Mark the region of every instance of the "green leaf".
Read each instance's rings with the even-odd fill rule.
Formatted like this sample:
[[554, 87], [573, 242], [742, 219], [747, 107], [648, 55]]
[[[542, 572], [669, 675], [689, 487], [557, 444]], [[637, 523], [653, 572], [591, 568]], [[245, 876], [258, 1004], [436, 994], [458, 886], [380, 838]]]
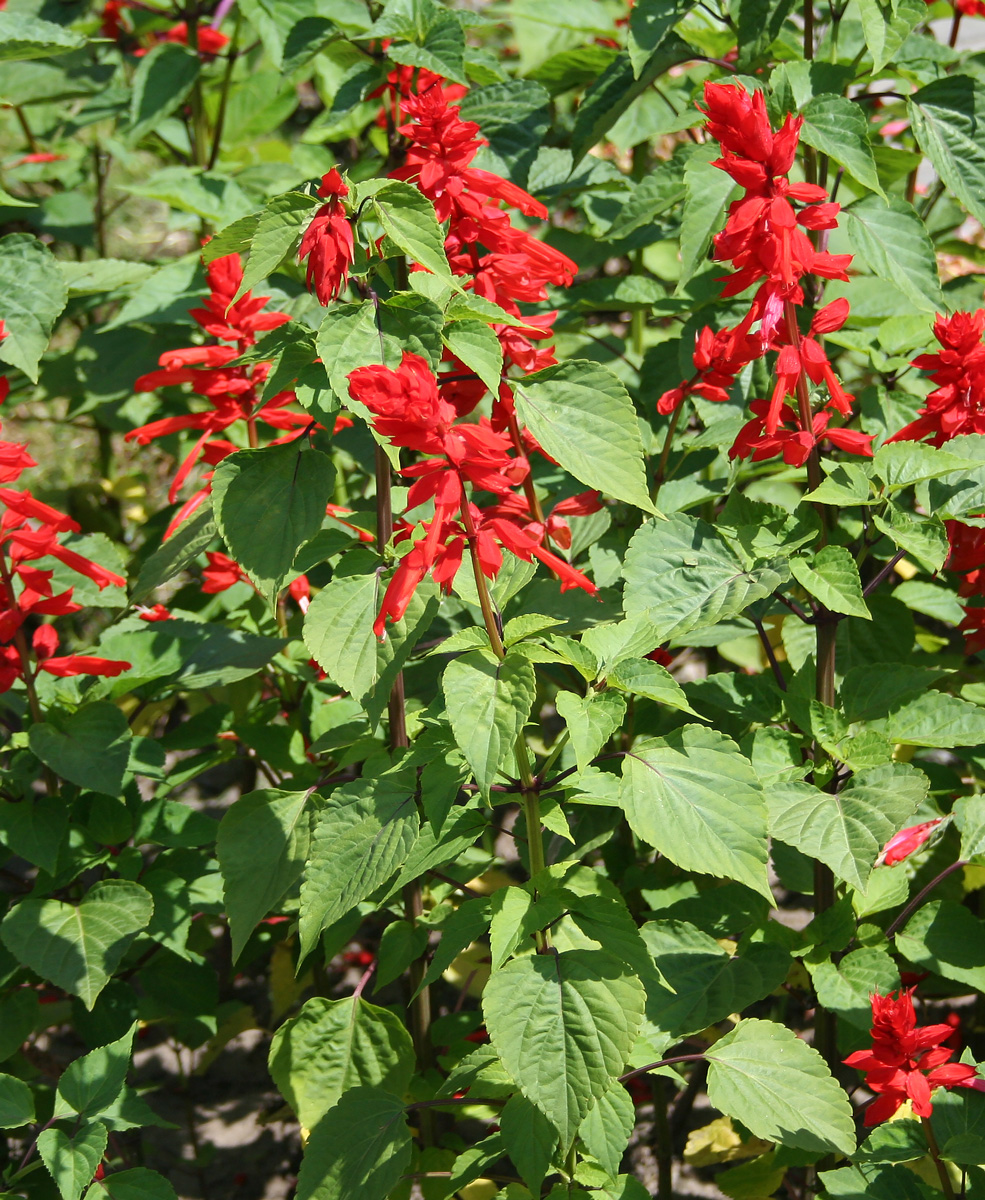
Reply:
[[870, 998], [873, 994], [886, 995], [900, 986], [899, 971], [890, 954], [880, 947], [864, 947], [847, 953], [837, 964], [827, 960], [811, 967], [811, 976], [819, 1003], [856, 1029], [868, 1033], [872, 1022]]
[[709, 161], [710, 156], [699, 152], [686, 163], [684, 171], [685, 197], [681, 220], [680, 239], [681, 274], [676, 294], [681, 293], [693, 276], [705, 265], [714, 234], [723, 227], [729, 205], [739, 190], [733, 179]]
[[30, 1087], [20, 1079], [6, 1074], [0, 1074], [0, 1129], [9, 1129], [16, 1128], [35, 1121], [34, 1099]]
[[141, 58], [134, 74], [131, 96], [129, 140], [135, 142], [181, 105], [189, 94], [199, 75], [201, 63], [198, 53], [186, 45], [175, 42], [163, 42], [156, 45]]
[[895, 196], [888, 201], [876, 196], [870, 196], [844, 210], [846, 229], [851, 245], [873, 274], [892, 283], [921, 311], [937, 312], [944, 308], [934, 248], [925, 225], [911, 204]]
[[867, 725], [891, 741], [916, 746], [949, 748], [978, 745], [985, 741], [985, 711], [982, 707], [946, 693], [930, 690], [920, 697], [896, 708], [883, 718], [869, 720]]
[[802, 110], [803, 122], [800, 140], [830, 157], [866, 188], [884, 197], [869, 139], [869, 125], [860, 105], [842, 96], [822, 95], [813, 98]]
[[895, 944], [898, 952], [920, 969], [931, 971], [980, 991], [985, 990], [985, 926], [966, 907], [953, 901], [941, 900], [923, 904], [896, 935]]
[[630, 1137], [634, 1129], [636, 1115], [632, 1098], [621, 1082], [615, 1081], [598, 1100], [581, 1125], [579, 1136], [586, 1149], [613, 1179], [617, 1176]]
[[828, 865], [838, 877], [862, 892], [881, 850], [888, 840], [903, 827], [926, 797], [929, 780], [925, 774], [905, 764], [891, 763], [858, 772], [838, 794], [833, 795], [804, 782], [778, 782], [770, 788], [767, 796], [771, 836]]
[[78, 1200], [83, 1190], [90, 1182], [106, 1150], [108, 1135], [106, 1126], [99, 1122], [93, 1122], [71, 1138], [59, 1128], [45, 1129], [38, 1137], [37, 1148], [42, 1161], [53, 1179], [63, 1200]]
[[406, 861], [418, 836], [419, 820], [414, 797], [417, 784], [416, 771], [398, 769], [371, 780], [359, 781], [336, 790], [314, 815], [310, 856], [306, 865], [300, 903], [300, 930], [302, 954], [307, 954], [323, 928], [340, 918], [388, 880]]
[[573, 692], [559, 692], [556, 698], [556, 710], [567, 725], [579, 770], [585, 770], [620, 725], [626, 713], [626, 701], [615, 692], [590, 692], [583, 697]]
[[449, 269], [444, 247], [444, 234], [438, 222], [432, 203], [410, 184], [398, 181], [389, 181], [373, 194], [371, 204], [386, 234], [401, 251], [411, 259], [458, 289]]
[[531, 663], [513, 650], [502, 661], [490, 651], [476, 650], [455, 659], [446, 666], [442, 681], [448, 716], [456, 742], [464, 755], [483, 794], [487, 796], [498, 771], [510, 760], [520, 735], [529, 717], [536, 690], [535, 672]]
[[608, 671], [607, 682], [609, 686], [653, 701], [681, 711], [694, 713], [683, 690], [666, 668], [651, 660], [643, 658], [625, 658]]
[[893, 58], [911, 31], [926, 15], [926, 8], [921, 9], [920, 5], [925, 0], [858, 0], [858, 8], [864, 38], [873, 62], [873, 74], [878, 74]]
[[511, 960], [504, 968], [492, 974], [483, 992], [483, 1012], [492, 1043], [521, 1092], [547, 1117], [560, 1136], [562, 1151], [567, 1151], [592, 1106], [623, 1069], [637, 1035], [643, 1016], [644, 996], [642, 985], [618, 960], [602, 951], [572, 950], [548, 956], [531, 955]]
[[543, 87], [531, 79], [515, 79], [511, 78], [482, 87], [473, 87], [460, 103], [460, 118], [478, 123], [482, 135], [490, 143], [483, 151], [483, 166], [522, 186], [526, 186], [528, 171], [543, 145], [551, 124], [550, 97]]
[[251, 238], [249, 257], [236, 298], [243, 296], [274, 271], [299, 241], [302, 229], [320, 202], [318, 197], [292, 191], [270, 200], [259, 216], [255, 232]]
[[805, 590], [816, 598], [831, 611], [868, 619], [872, 618], [864, 599], [858, 569], [854, 559], [845, 547], [830, 544], [818, 551], [813, 560], [813, 565], [809, 565], [806, 559], [792, 558], [789, 563], [791, 574]]
[[638, 422], [633, 403], [623, 384], [608, 368], [588, 361], [570, 360], [525, 377], [515, 385], [517, 415], [521, 423], [528, 427], [545, 451], [580, 482], [649, 512], [654, 512], [649, 496]]
[[296, 574], [292, 568], [298, 550], [320, 530], [333, 490], [335, 470], [330, 458], [319, 450], [305, 449], [299, 440], [284, 445], [239, 451], [223, 460], [215, 470], [212, 487], [216, 523], [232, 557], [240, 564], [265, 598], [271, 603]]
[[181, 523], [169, 539], [161, 544], [143, 563], [131, 594], [131, 603], [141, 603], [158, 587], [171, 580], [194, 561], [210, 545], [217, 532], [210, 495], [191, 516]]
[[[56, 261], [50, 251], [30, 234], [14, 233], [0, 239], [0, 291], [7, 337], [0, 342], [0, 359], [22, 370], [33, 383], [38, 381], [38, 361], [47, 348], [55, 323], [65, 306], [67, 298], [66, 285]], [[11, 14], [0, 12], [0, 18], [13, 19]], [[18, 15], [17, 21], [28, 20]], [[5, 44], [0, 35], [0, 48]]]
[[711, 524], [679, 513], [664, 521], [650, 521], [641, 526], [631, 539], [624, 563], [624, 605], [627, 615], [644, 614], [651, 623], [652, 645], [734, 617], [753, 602], [771, 594], [786, 580], [787, 566], [782, 560], [762, 561], [747, 568]]
[[490, 900], [486, 897], [478, 897], [467, 901], [454, 910], [441, 924], [441, 939], [431, 958], [421, 986], [433, 984], [465, 948], [485, 933], [490, 925]]
[[439, 603], [437, 589], [428, 579], [418, 586], [404, 615], [400, 620], [387, 625], [385, 641], [376, 637], [373, 627], [382, 599], [385, 583], [375, 572], [334, 577], [311, 602], [303, 624], [303, 638], [311, 655], [332, 681], [360, 700], [376, 721], [386, 704], [395, 678], [434, 619]]
[[130, 757], [131, 731], [126, 718], [121, 710], [109, 702], [97, 701], [70, 715], [49, 709], [47, 722], [31, 725], [29, 732], [30, 748], [55, 774], [82, 787], [114, 796], [121, 792]]
[[308, 792], [286, 792], [263, 789], [243, 796], [228, 809], [219, 825], [216, 848], [223, 879], [225, 904], [231, 931], [233, 961], [237, 959], [256, 925], [272, 910], [299, 878], [303, 869], [309, 846], [309, 816], [306, 810]]
[[140, 1167], [127, 1170], [112, 1172], [93, 1185], [86, 1194], [85, 1200], [102, 1200], [107, 1195], [113, 1200], [178, 1200], [174, 1188], [161, 1174], [147, 1168]]
[[12, 991], [0, 1001], [0, 1062], [10, 1058], [24, 1043], [40, 1022], [40, 1006], [37, 993], [29, 989], [20, 988]]
[[941, 570], [950, 553], [950, 547], [946, 529], [942, 521], [935, 515], [931, 517], [916, 517], [891, 504], [889, 508], [890, 521], [885, 520], [876, 513], [873, 517], [874, 525], [891, 539], [897, 547], [904, 550], [912, 557], [930, 574], [935, 574]]
[[11, 850], [51, 875], [55, 874], [60, 849], [68, 829], [68, 810], [64, 802], [57, 796], [44, 796], [16, 803], [0, 803], [0, 839]]
[[55, 56], [83, 48], [86, 44], [85, 38], [61, 25], [34, 17], [23, 11], [11, 12], [0, 11], [0, 61], [25, 60]]
[[282, 1024], [273, 1037], [269, 1057], [269, 1069], [273, 1079], [305, 1129], [313, 1129], [321, 1119], [353, 1086], [377, 1087], [400, 1098], [406, 1091], [415, 1067], [413, 1043], [401, 1019], [389, 1009], [376, 1007], [355, 996], [335, 1001], [318, 996], [308, 1000], [298, 1014]]
[[766, 805], [762, 787], [751, 764], [730, 738], [702, 726], [688, 725], [663, 738], [638, 740], [623, 761], [620, 800], [634, 833], [682, 868], [742, 882], [773, 902], [767, 879]]
[[558, 1143], [558, 1135], [552, 1124], [540, 1110], [521, 1094], [514, 1094], [502, 1109], [499, 1120], [503, 1143], [518, 1172], [533, 1195], [539, 1195], [544, 1178], [550, 1168], [553, 1156]]
[[985, 153], [979, 133], [985, 114], [985, 86], [968, 75], [956, 74], [934, 80], [911, 96], [908, 105], [913, 130], [920, 147], [930, 160], [943, 183], [976, 218], [985, 222]]
[[498, 337], [486, 322], [476, 319], [451, 321], [444, 329], [442, 340], [449, 351], [462, 361], [468, 369], [478, 375], [493, 394], [497, 395], [503, 367], [503, 352]]
[[852, 1154], [856, 1144], [852, 1108], [845, 1093], [830, 1073], [819, 1053], [797, 1037], [794, 1031], [771, 1021], [751, 1019], [742, 1021], [706, 1051], [708, 1063], [708, 1095], [711, 1106], [740, 1121], [755, 1136], [787, 1146], [812, 1152]]
[[631, 8], [627, 47], [631, 64], [636, 75], [642, 74], [649, 60], [675, 24], [693, 8], [689, 0], [640, 0]]
[[69, 296], [94, 295], [123, 288], [130, 289], [150, 277], [154, 270], [152, 264], [111, 258], [101, 258], [80, 262], [59, 260], [58, 264], [66, 283]]
[[647, 922], [639, 929], [653, 962], [658, 964], [666, 983], [652, 979], [652, 965], [646, 979], [648, 1028], [676, 1038], [698, 1032], [764, 998], [781, 985], [790, 970], [790, 954], [780, 947], [769, 943], [754, 943], [731, 955], [711, 936], [686, 921], [663, 920]]
[[452, 81], [463, 84], [467, 83], [464, 61], [465, 37], [462, 25], [453, 15], [449, 14], [443, 19], [439, 19], [428, 30], [421, 45], [403, 43], [388, 47], [388, 58], [399, 64], [425, 68]]
[[411, 1157], [411, 1135], [406, 1122], [403, 1100], [373, 1087], [359, 1086], [346, 1091], [340, 1100], [315, 1126], [307, 1144], [298, 1179], [297, 1200], [385, 1200], [403, 1175]]
[[655, 51], [644, 62], [637, 58], [638, 69], [634, 69], [634, 65], [629, 52], [621, 52], [586, 91], [578, 108], [571, 140], [571, 150], [574, 165], [578, 164], [588, 151], [601, 140], [635, 100], [644, 93], [661, 74], [677, 63], [687, 61], [693, 56], [693, 50], [677, 36], [664, 33]]
[[75, 1113], [84, 1118], [92, 1118], [111, 1106], [123, 1090], [130, 1061], [133, 1040], [137, 1027], [135, 1023], [120, 1039], [96, 1049], [72, 1062], [61, 1075], [58, 1084], [58, 1100], [54, 1115], [61, 1117]]
[[960, 858], [968, 860], [985, 854], [985, 796], [977, 795], [958, 798], [952, 809], [955, 824], [961, 833], [961, 843]]
[[871, 465], [875, 475], [885, 483], [887, 491], [891, 493], [919, 482], [936, 479], [958, 470], [968, 474], [968, 462], [946, 450], [917, 442], [884, 443], [876, 452]]
[[940, 1194], [936, 1189], [932, 1189], [904, 1165], [881, 1165], [860, 1167], [851, 1166], [821, 1173], [819, 1177], [824, 1189], [817, 1200], [932, 1200]]
[[27, 898], [9, 911], [0, 928], [0, 939], [20, 962], [54, 985], [80, 997], [89, 1011], [136, 936], [149, 924], [153, 911], [153, 902], [149, 892], [138, 884], [122, 880], [108, 880], [93, 885], [77, 906], [54, 900]]

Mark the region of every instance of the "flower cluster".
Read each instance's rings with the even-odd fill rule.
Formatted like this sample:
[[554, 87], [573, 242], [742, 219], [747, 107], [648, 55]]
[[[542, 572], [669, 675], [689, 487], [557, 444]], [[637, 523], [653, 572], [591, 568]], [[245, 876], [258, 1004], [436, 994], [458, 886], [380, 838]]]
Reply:
[[872, 1019], [872, 1045], [870, 1049], [854, 1052], [844, 1062], [866, 1073], [866, 1086], [879, 1097], [866, 1110], [865, 1125], [871, 1126], [891, 1118], [906, 1101], [910, 1101], [915, 1115], [924, 1118], [932, 1114], [932, 1092], [934, 1088], [977, 1087], [980, 1083], [975, 1066], [948, 1062], [955, 1051], [946, 1044], [956, 1032], [950, 1023], [917, 1028], [911, 988], [897, 994], [871, 995]]
[[[243, 275], [240, 256], [233, 254], [213, 260], [207, 270], [210, 293], [203, 306], [190, 311], [206, 335], [234, 345], [198, 345], [166, 352], [159, 359], [159, 369], [138, 378], [133, 388], [140, 393], [187, 383], [194, 394], [208, 401], [210, 408], [162, 418], [130, 431], [125, 437], [143, 446], [158, 438], [187, 430], [202, 431], [172, 480], [168, 498], [173, 502], [192, 469], [200, 462], [214, 468], [221, 460], [241, 447], [218, 435], [241, 423], [245, 426], [246, 442], [257, 445], [257, 427], [260, 422], [281, 433], [284, 441], [295, 431], [310, 424], [310, 418], [302, 412], [287, 408], [295, 399], [294, 391], [283, 390], [261, 404], [259, 397], [270, 370], [269, 362], [230, 365], [256, 342], [257, 334], [279, 327], [290, 319], [288, 313], [264, 310], [269, 298], [248, 293], [235, 300]], [[208, 474], [203, 487], [181, 507], [171, 524], [170, 532], [203, 502], [210, 488]]]
[[[518, 302], [536, 303], [547, 299], [547, 285], [570, 286], [578, 267], [568, 257], [513, 224], [503, 205], [519, 209], [525, 216], [546, 219], [547, 209], [523, 189], [495, 174], [469, 165], [485, 142], [476, 123], [461, 119], [457, 103], [462, 89], [442, 86], [439, 81], [418, 82], [417, 92], [401, 100], [403, 115], [412, 119], [399, 129], [410, 141], [405, 164], [392, 172], [392, 177], [412, 182], [435, 206], [439, 221], [449, 221], [446, 249], [453, 272], [469, 279], [465, 286], [517, 318], [521, 315]], [[504, 351], [504, 366], [514, 365], [528, 373], [555, 363], [553, 349], [533, 345], [551, 337], [556, 312], [524, 318], [524, 325], [494, 326]], [[508, 397], [496, 398], [509, 405]]]
[[[63, 534], [81, 531], [76, 521], [34, 497], [31, 492], [0, 485], [0, 677], [0, 692], [7, 692], [19, 678], [30, 682], [39, 670], [61, 677], [84, 675], [115, 676], [130, 668], [130, 663], [80, 655], [56, 656], [60, 640], [52, 624], [36, 623], [29, 644], [24, 626], [42, 616], [63, 616], [82, 609], [72, 598], [73, 587], [56, 594], [52, 586], [53, 570], [37, 566], [39, 560], [51, 557], [94, 581], [101, 590], [111, 584], [125, 586], [126, 580], [60, 543]], [[16, 483], [24, 470], [37, 465], [23, 444], [0, 440], [0, 484]], [[5, 377], [0, 377], [0, 404], [6, 398], [10, 386]], [[0, 341], [7, 337], [4, 322], [0, 320]]]
[[[516, 454], [510, 435], [498, 430], [484, 417], [477, 422], [462, 422], [454, 405], [440, 395], [437, 379], [424, 359], [406, 351], [398, 370], [376, 365], [357, 369], [349, 375], [350, 394], [371, 412], [375, 429], [394, 444], [429, 456], [399, 472], [413, 481], [409, 489], [408, 511], [432, 501], [435, 515], [423, 523], [424, 534], [402, 556], [385, 594], [374, 628], [378, 637], [384, 634], [386, 619], [400, 620], [416, 588], [429, 572], [439, 585], [449, 590], [461, 563], [466, 543], [485, 577], [494, 578], [502, 565], [502, 548], [528, 562], [537, 557], [559, 577], [562, 590], [578, 586], [593, 595], [597, 589], [588, 578], [543, 546], [549, 520], [554, 522], [554, 540], [563, 541], [564, 516], [598, 509], [598, 494], [590, 492], [558, 506], [546, 522], [531, 511], [526, 498], [515, 490], [530, 475], [527, 458]], [[466, 492], [468, 487], [493, 494], [495, 503], [480, 509]], [[414, 527], [403, 521], [394, 541], [399, 544], [413, 538]]]
[[[942, 349], [915, 357], [913, 365], [927, 372], [935, 386], [915, 419], [891, 437], [889, 441], [926, 441], [939, 448], [955, 437], [985, 432], [985, 310], [980, 309], [973, 313], [960, 312], [947, 316], [938, 316], [934, 325], [934, 336]], [[947, 566], [964, 576], [958, 592], [962, 597], [979, 600], [978, 604], [965, 606], [965, 617], [960, 626], [966, 637], [966, 648], [970, 654], [985, 648], [985, 530], [959, 521], [948, 521], [947, 526], [951, 550]]]
[[[747, 314], [735, 328], [714, 332], [707, 327], [698, 334], [694, 356], [695, 374], [659, 398], [658, 411], [671, 414], [689, 394], [723, 402], [740, 370], [771, 351], [777, 352], [776, 383], [770, 400], [752, 402], [753, 418], [739, 434], [729, 456], [759, 460], [780, 455], [790, 465], [802, 465], [821, 442], [826, 440], [851, 453], [871, 455], [871, 437], [830, 423], [835, 414], [849, 418], [854, 397], [845, 392], [832, 369], [819, 338], [842, 327], [849, 313], [848, 301], [838, 300], [816, 313], [807, 333], [801, 333], [797, 310], [805, 303], [804, 280], [809, 276], [846, 281], [850, 257], [817, 249], [807, 234], [836, 228], [839, 207], [819, 185], [789, 181], [803, 119], [788, 114], [779, 130], [772, 130], [761, 91], [751, 95], [737, 85], [706, 83], [702, 110], [708, 118], [707, 130], [722, 146], [722, 156], [714, 163], [743, 188], [743, 194], [729, 206], [727, 225], [714, 239], [714, 259], [732, 264], [733, 273], [724, 280], [722, 295], [728, 299], [756, 286]], [[828, 397], [819, 413], [812, 410], [810, 386], [824, 384]]]

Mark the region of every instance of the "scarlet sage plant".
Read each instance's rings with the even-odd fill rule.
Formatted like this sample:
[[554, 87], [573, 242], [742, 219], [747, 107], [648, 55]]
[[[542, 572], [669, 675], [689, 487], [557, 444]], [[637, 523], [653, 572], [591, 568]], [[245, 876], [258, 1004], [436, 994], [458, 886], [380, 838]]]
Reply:
[[985, 105], [979, 1], [556, 0], [97, 1], [0, 3], [0, 1073], [0, 1196], [25, 1200], [538, 1200], [985, 1200], [985, 874]]

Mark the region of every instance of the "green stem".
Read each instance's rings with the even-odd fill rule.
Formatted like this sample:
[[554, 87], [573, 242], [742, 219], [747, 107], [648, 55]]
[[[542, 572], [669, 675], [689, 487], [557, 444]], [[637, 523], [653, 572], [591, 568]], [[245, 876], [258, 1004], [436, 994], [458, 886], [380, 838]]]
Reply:
[[[192, 151], [194, 164], [204, 169], [208, 167], [208, 124], [205, 112], [200, 72], [194, 83], [190, 96], [190, 103], [192, 114]], [[196, 13], [189, 13], [187, 20], [187, 32], [188, 46], [197, 53], [199, 48], [198, 35], [198, 19]]]
[[666, 468], [673, 440], [683, 407], [683, 399], [672, 414], [665, 436], [664, 441], [655, 476], [652, 499], [655, 506], [661, 488], [666, 479]]
[[955, 1192], [946, 1165], [941, 1159], [940, 1150], [929, 1118], [922, 1117], [921, 1122], [927, 1141], [930, 1155], [935, 1165], [944, 1195], [949, 1200], [955, 1200]]
[[654, 1149], [657, 1162], [657, 1200], [673, 1200], [673, 1146], [668, 1117], [668, 1100], [666, 1080], [663, 1076], [654, 1076], [651, 1081], [654, 1112]]
[[[534, 877], [546, 867], [544, 852], [538, 786], [531, 769], [526, 741], [522, 732], [516, 738], [514, 751], [518, 775], [521, 784], [523, 805], [527, 834], [530, 877]], [[479, 563], [476, 547], [477, 533], [467, 500], [462, 500], [461, 513], [469, 545], [474, 578], [484, 622], [493, 652], [500, 659], [504, 659], [506, 654], [486, 580]], [[546, 931], [538, 931], [536, 938], [538, 950], [543, 951], [550, 948], [549, 936]]]
[[[801, 370], [796, 385], [799, 416], [803, 430], [811, 434], [813, 428], [813, 417], [805, 373]], [[791, 300], [786, 300], [784, 306], [784, 313], [788, 336], [792, 345], [799, 351], [802, 339], [797, 321], [796, 309]], [[812, 491], [821, 485], [821, 476], [818, 453], [815, 445], [807, 459], [807, 469], [809, 485]]]
[[[425, 972], [424, 960], [419, 958], [412, 962], [409, 970], [411, 994], [411, 1032], [418, 1063], [423, 1071], [433, 1064], [430, 1028], [432, 1016], [430, 988], [422, 985]], [[380, 551], [392, 540], [393, 520], [390, 463], [382, 448], [377, 444], [375, 451], [377, 529], [377, 546]], [[392, 751], [409, 745], [406, 723], [404, 678], [401, 671], [395, 678], [388, 701], [389, 740]], [[416, 879], [405, 885], [403, 892], [405, 919], [415, 927], [423, 913], [423, 897], [420, 879]], [[422, 1142], [427, 1146], [433, 1143], [433, 1124], [429, 1114], [422, 1114], [420, 1127]]]
[[238, 54], [236, 48], [238, 38], [240, 22], [240, 15], [237, 9], [232, 36], [228, 47], [226, 65], [221, 86], [219, 105], [210, 153], [208, 158], [207, 169], [212, 170], [218, 160], [226, 115], [230, 88], [233, 73]]

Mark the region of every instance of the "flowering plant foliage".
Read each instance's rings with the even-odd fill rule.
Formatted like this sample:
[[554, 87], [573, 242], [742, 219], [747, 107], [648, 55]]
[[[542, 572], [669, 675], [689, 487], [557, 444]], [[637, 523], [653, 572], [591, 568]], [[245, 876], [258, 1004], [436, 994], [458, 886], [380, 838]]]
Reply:
[[[165, 1200], [275, 1195], [306, 1200], [634, 1200], [710, 1194], [741, 1200], [985, 1200], [985, 934], [980, 901], [985, 853], [985, 99], [983, 3], [941, 0], [596, 0], [496, 0], [9, 1], [0, 4], [0, 867], [0, 1195], [28, 1200]], [[236, 1134], [215, 1132], [236, 1078]]]

